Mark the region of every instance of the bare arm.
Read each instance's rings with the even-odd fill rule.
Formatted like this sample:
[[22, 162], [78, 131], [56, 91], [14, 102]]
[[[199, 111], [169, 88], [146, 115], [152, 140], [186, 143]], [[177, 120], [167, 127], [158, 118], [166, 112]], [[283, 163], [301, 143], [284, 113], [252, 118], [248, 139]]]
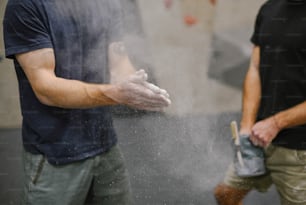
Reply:
[[23, 69], [37, 97], [43, 104], [64, 108], [89, 108], [93, 107], [118, 104], [105, 94], [109, 92], [117, 92], [115, 87], [111, 85], [90, 84], [75, 80], [70, 80], [58, 77], [55, 74], [55, 58], [53, 49], [47, 48], [16, 55], [17, 60]]
[[268, 118], [263, 120], [256, 123], [252, 129], [252, 135], [251, 140], [259, 145], [263, 147], [267, 147], [282, 129], [288, 128], [304, 124], [306, 123], [306, 102], [302, 103], [297, 105], [293, 107], [286, 110], [280, 112]]
[[246, 75], [244, 83], [243, 92], [242, 113], [241, 126], [240, 133], [243, 134], [250, 134], [252, 128], [256, 121], [257, 114], [259, 106], [261, 93], [260, 79], [259, 72], [260, 53], [260, 49], [257, 45], [253, 49], [249, 68]]
[[126, 54], [109, 60], [113, 60], [110, 64], [112, 75], [119, 74], [122, 81], [111, 84], [92, 84], [83, 82], [76, 80], [71, 80], [58, 77], [55, 74], [55, 58], [53, 49], [47, 48], [16, 55], [16, 59], [20, 64], [29, 80], [35, 94], [40, 101], [40, 102], [49, 106], [54, 106], [64, 108], [89, 108], [109, 105], [124, 104], [139, 109], [159, 111], [168, 106], [171, 102], [167, 92], [147, 82], [147, 74], [142, 70], [137, 72], [136, 73]]
[[306, 123], [306, 102], [304, 102], [286, 110], [280, 112], [274, 115], [256, 123], [252, 128], [252, 130], [251, 139], [253, 143], [258, 145], [264, 147], [268, 146], [282, 129], [289, 128], [296, 126], [301, 125]]
[[304, 124], [306, 123], [306, 102], [304, 102], [284, 111], [278, 113], [274, 116], [274, 120], [276, 121], [277, 126], [281, 129], [289, 128], [292, 127]]

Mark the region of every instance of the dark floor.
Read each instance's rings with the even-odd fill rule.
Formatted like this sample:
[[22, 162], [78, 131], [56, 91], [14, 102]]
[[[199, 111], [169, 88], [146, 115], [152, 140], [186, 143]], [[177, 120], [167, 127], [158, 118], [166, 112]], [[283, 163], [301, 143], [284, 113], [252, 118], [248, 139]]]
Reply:
[[[231, 147], [229, 146], [230, 134], [228, 125], [231, 120], [239, 118], [236, 113], [232, 113], [215, 116], [196, 116], [181, 118], [176, 118], [157, 115], [148, 115], [119, 118], [114, 119], [119, 138], [121, 147], [125, 155], [137, 204], [142, 205], [215, 205], [212, 193], [213, 187], [221, 180], [227, 166], [231, 159]], [[20, 139], [20, 130], [16, 129], [12, 130], [0, 130], [0, 205], [12, 205], [18, 204], [20, 189], [21, 176], [20, 155], [21, 146]], [[279, 204], [277, 196], [273, 188], [266, 194], [261, 194], [253, 192], [245, 199], [246, 205], [275, 205]]]

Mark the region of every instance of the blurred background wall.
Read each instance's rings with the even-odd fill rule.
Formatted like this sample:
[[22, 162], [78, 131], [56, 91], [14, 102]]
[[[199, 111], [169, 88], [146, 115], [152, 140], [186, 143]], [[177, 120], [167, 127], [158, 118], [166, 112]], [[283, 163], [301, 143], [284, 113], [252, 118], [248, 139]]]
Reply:
[[21, 122], [21, 117], [19, 105], [18, 88], [17, 81], [12, 63], [10, 60], [5, 59], [3, 40], [2, 23], [4, 11], [7, 0], [0, 0], [0, 18], [1, 22], [0, 31], [0, 127], [16, 127], [20, 126]]

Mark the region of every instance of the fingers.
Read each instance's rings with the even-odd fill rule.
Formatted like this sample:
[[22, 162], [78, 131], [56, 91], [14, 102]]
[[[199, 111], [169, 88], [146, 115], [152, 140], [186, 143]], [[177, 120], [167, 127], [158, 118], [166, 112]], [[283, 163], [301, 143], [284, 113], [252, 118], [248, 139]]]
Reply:
[[124, 55], [126, 55], [126, 50], [123, 42], [116, 42], [118, 43], [113, 43], [113, 47], [112, 47], [114, 52], [116, 53], [114, 54], [117, 54], [121, 56]]
[[250, 139], [254, 145], [256, 145], [262, 147], [267, 147], [273, 140], [277, 135], [279, 131], [279, 130], [275, 125], [272, 117], [269, 118], [265, 119], [256, 123], [252, 128], [251, 136]]
[[161, 111], [165, 107], [169, 106], [171, 103], [170, 97], [166, 90], [160, 88], [153, 84], [147, 82], [148, 77], [147, 73], [143, 70], [139, 70], [132, 75], [124, 82], [120, 85], [122, 92], [123, 90], [122, 97], [123, 95], [122, 101], [123, 103], [138, 109], [141, 109], [153, 111]]
[[163, 101], [166, 101], [167, 102], [167, 106], [169, 106], [171, 103], [170, 96], [167, 91], [158, 87], [153, 84], [149, 83], [148, 84], [147, 82], [143, 85], [147, 88], [151, 91], [152, 91], [155, 96], [157, 93], [158, 97], [159, 97], [163, 99]]
[[129, 93], [133, 92], [137, 93], [131, 97], [129, 103], [128, 101], [128, 105], [129, 105], [136, 108], [141, 109], [149, 110], [154, 111], [161, 111], [161, 109], [167, 107], [171, 102], [169, 99], [164, 96], [160, 94], [157, 94], [148, 89], [144, 87], [138, 86], [138, 87]]
[[[161, 89], [155, 86], [156, 87], [152, 89], [148, 89], [146, 86], [145, 89], [146, 89], [142, 96], [148, 100], [150, 102], [159, 102], [163, 104], [165, 106], [169, 106], [171, 104], [171, 100], [169, 98], [169, 94], [165, 91], [161, 91]], [[154, 89], [158, 89], [159, 90], [154, 90]], [[151, 84], [152, 85], [154, 86], [155, 85]]]
[[147, 90], [143, 90], [139, 91], [138, 96], [134, 98], [137, 102], [136, 103], [149, 106], [158, 107], [166, 107], [170, 105], [171, 103], [170, 99], [169, 99], [164, 96], [163, 95], [154, 93], [150, 90], [146, 89]]
[[146, 87], [152, 91], [157, 94], [160, 94], [166, 97], [167, 98], [171, 97], [170, 96], [167, 91], [158, 87], [151, 83], [146, 82], [144, 85]]
[[255, 132], [253, 130], [252, 133], [250, 137], [250, 139], [253, 144], [253, 145], [263, 147], [267, 147], [269, 144], [270, 143], [266, 140], [264, 140], [266, 139]]
[[143, 70], [140, 70], [135, 73], [136, 75], [137, 76], [144, 81], [143, 84], [145, 87], [149, 89], [153, 92], [157, 94], [160, 94], [166, 97], [167, 98], [171, 97], [170, 96], [166, 90], [162, 89], [155, 85], [151, 83], [147, 82], [148, 78], [148, 74]]
[[113, 43], [109, 46], [110, 56], [109, 54], [110, 59], [114, 60], [115, 61], [119, 61], [124, 58], [122, 57], [127, 57], [127, 54], [126, 49], [123, 42], [115, 42], [117, 43]]
[[159, 102], [161, 102], [166, 105], [164, 106], [169, 106], [171, 103], [170, 96], [166, 90], [162, 89], [155, 85], [147, 82], [148, 77], [147, 73], [143, 70], [139, 70], [133, 75], [131, 80], [132, 80], [133, 83], [138, 84], [139, 94], [150, 101]]
[[147, 73], [143, 70], [140, 70], [134, 73], [135, 74], [130, 75], [126, 81], [126, 83], [130, 83], [129, 82], [133, 83], [142, 84], [146, 82], [148, 78], [148, 77]]
[[250, 139], [253, 145], [258, 146], [262, 145], [261, 144], [260, 140], [258, 140], [253, 134], [252, 136], [251, 134]]

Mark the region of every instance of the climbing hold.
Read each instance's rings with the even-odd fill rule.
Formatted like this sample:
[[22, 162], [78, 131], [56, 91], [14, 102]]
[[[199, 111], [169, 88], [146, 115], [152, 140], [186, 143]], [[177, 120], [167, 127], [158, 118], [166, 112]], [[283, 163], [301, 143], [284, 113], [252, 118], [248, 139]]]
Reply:
[[164, 0], [164, 4], [167, 9], [170, 9], [172, 7], [173, 1], [171, 0]]
[[191, 15], [187, 15], [184, 17], [184, 21], [187, 26], [191, 26], [197, 23], [198, 21], [199, 20], [195, 17]]

